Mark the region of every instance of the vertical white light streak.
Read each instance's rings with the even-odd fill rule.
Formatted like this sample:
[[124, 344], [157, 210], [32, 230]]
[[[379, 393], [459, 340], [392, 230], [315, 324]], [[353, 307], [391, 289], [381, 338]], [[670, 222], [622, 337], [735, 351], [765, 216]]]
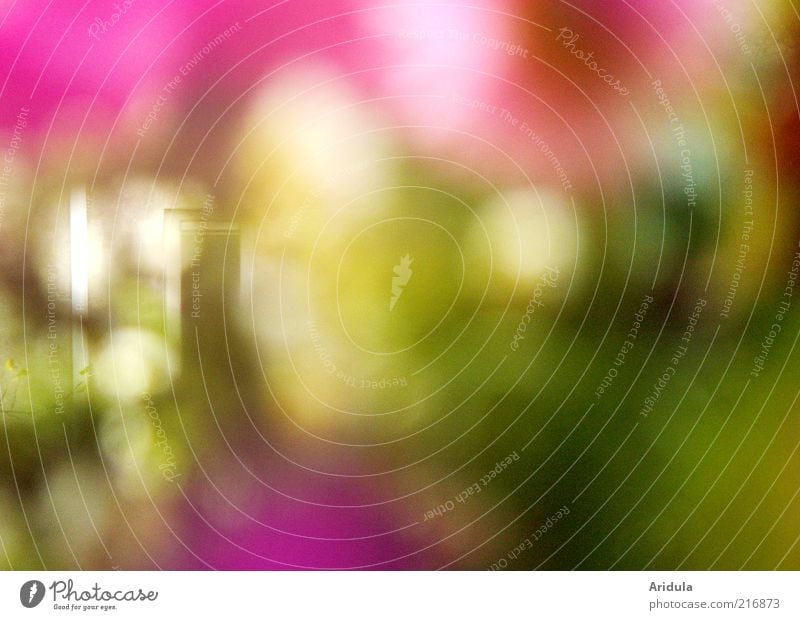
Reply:
[[85, 192], [84, 188], [77, 188], [72, 190], [70, 198], [70, 252], [71, 292], [73, 318], [82, 317], [86, 315], [88, 308], [89, 246], [87, 216], [87, 205]]
[[82, 380], [81, 371], [88, 366], [88, 356], [83, 329], [82, 320], [88, 311], [89, 248], [89, 242], [87, 216], [87, 203], [85, 189], [81, 187], [72, 190], [70, 197], [70, 263], [72, 318], [72, 358], [73, 379], [75, 386]]

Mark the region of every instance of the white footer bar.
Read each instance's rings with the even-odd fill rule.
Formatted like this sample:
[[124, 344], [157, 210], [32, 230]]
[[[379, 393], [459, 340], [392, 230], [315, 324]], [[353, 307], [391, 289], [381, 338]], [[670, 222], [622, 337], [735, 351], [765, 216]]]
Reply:
[[620, 619], [665, 618], [800, 619], [800, 573], [785, 572], [421, 572], [0, 572], [0, 618], [179, 618], [188, 613], [202, 613], [202, 617], [251, 618], [310, 618], [345, 617], [353, 619], [466, 618], [607, 618]]

